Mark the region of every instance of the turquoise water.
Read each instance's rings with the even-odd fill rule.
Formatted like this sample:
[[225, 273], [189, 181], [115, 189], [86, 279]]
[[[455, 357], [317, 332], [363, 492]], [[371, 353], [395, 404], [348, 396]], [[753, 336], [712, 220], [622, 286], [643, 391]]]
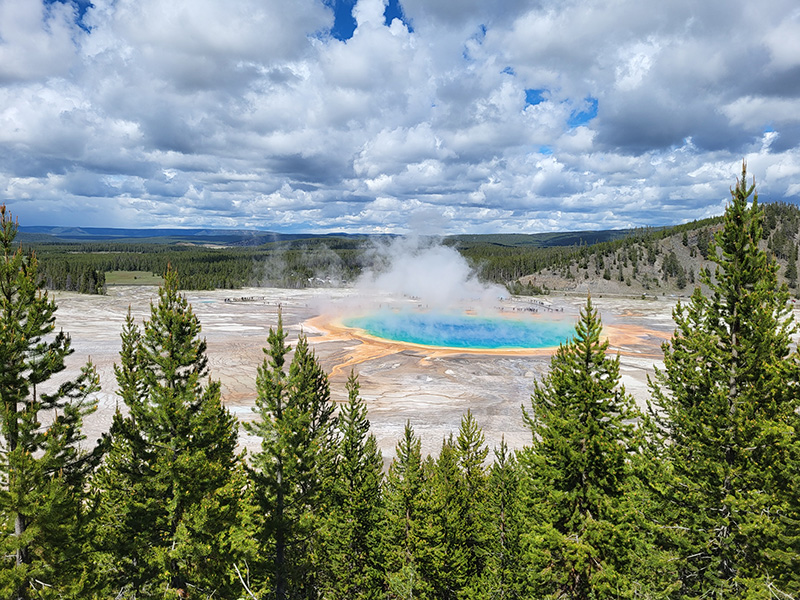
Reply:
[[345, 326], [360, 329], [373, 336], [389, 340], [431, 346], [471, 349], [509, 349], [554, 347], [568, 340], [574, 333], [575, 322], [567, 318], [549, 320], [542, 318], [519, 319], [499, 317], [482, 317], [463, 314], [427, 312], [397, 312], [385, 310], [343, 320]]

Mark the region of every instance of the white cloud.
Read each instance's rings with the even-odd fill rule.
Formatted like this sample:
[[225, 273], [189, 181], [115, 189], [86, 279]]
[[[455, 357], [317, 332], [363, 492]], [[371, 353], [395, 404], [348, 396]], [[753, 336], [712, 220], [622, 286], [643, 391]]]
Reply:
[[659, 43], [654, 39], [650, 39], [644, 42], [638, 41], [627, 47], [619, 49], [619, 62], [615, 68], [616, 88], [621, 91], [629, 91], [640, 86], [653, 65], [660, 47]]
[[384, 0], [358, 0], [355, 5], [352, 12], [354, 18], [357, 24], [357, 30], [361, 31], [368, 26], [374, 29], [378, 29], [382, 27], [384, 20], [384, 13], [387, 2]]
[[727, 105], [720, 107], [721, 111], [736, 125], [757, 129], [762, 129], [765, 125], [775, 122], [800, 122], [800, 98], [782, 98], [745, 96], [739, 98]]
[[[671, 223], [719, 213], [743, 156], [757, 179], [762, 199], [799, 200], [800, 141], [797, 31], [800, 14], [789, 0], [756, 6], [743, 2], [664, 3], [522, 0], [501, 3], [400, 0], [408, 24], [383, 25], [384, 0], [359, 0], [352, 13], [359, 26], [346, 42], [329, 35], [334, 12], [317, 0], [243, 0], [232, 4], [214, 0], [96, 0], [78, 25], [72, 4], [29, 0], [0, 2], [0, 197], [25, 224], [68, 224], [245, 226], [324, 231], [408, 231], [410, 214], [441, 215], [446, 232], [602, 228]], [[596, 100], [598, 114], [582, 123], [574, 117]]]
[[771, 55], [771, 65], [779, 69], [788, 69], [800, 67], [800, 9], [796, 8], [772, 28], [764, 33], [763, 40]]
[[45, 7], [39, 2], [20, 0], [8, 0], [0, 4], [0, 83], [18, 81], [35, 80], [44, 77], [66, 75], [76, 57], [76, 51], [73, 39], [82, 35], [81, 31], [74, 22], [71, 6], [56, 2]]

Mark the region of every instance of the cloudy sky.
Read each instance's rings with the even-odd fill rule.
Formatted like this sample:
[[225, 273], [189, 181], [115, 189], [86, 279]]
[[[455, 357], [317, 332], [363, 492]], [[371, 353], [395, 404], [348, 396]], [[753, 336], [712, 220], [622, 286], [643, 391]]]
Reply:
[[286, 231], [489, 233], [618, 228], [676, 223], [721, 214], [744, 157], [764, 201], [800, 201], [800, 12], [796, 0], [757, 2], [738, 0], [270, 0], [0, 0], [0, 199], [24, 225], [253, 228]]

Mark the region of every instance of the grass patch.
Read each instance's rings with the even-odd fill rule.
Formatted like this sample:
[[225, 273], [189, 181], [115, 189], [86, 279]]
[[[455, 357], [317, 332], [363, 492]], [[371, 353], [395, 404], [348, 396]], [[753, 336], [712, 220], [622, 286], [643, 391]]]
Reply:
[[105, 273], [105, 282], [107, 286], [124, 285], [140, 285], [159, 286], [163, 284], [163, 278], [146, 271], [111, 271]]

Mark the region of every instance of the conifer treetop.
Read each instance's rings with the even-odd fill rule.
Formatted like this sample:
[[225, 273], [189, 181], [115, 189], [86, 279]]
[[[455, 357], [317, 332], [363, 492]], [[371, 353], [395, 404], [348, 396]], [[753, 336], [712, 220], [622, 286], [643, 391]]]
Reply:
[[793, 570], [773, 558], [785, 550], [785, 542], [753, 532], [785, 531], [785, 508], [777, 508], [792, 476], [781, 482], [776, 473], [788, 473], [786, 458], [796, 443], [798, 396], [794, 382], [798, 381], [798, 355], [791, 350], [791, 336], [796, 330], [785, 286], [778, 286], [777, 263], [761, 246], [763, 212], [758, 203], [754, 180], [748, 185], [745, 162], [737, 179], [722, 224], [710, 247], [709, 259], [716, 264], [713, 277], [706, 270], [701, 277], [710, 292], [697, 288], [686, 304], [678, 303], [672, 315], [677, 327], [671, 340], [664, 344], [664, 366], [651, 382], [650, 423], [670, 479], [662, 483], [657, 495], [680, 525], [668, 534], [677, 554], [675, 564], [688, 597], [737, 597], [761, 589], [759, 581], [767, 574], [777, 581]]
[[67, 357], [73, 353], [69, 336], [62, 331], [54, 334], [56, 303], [39, 287], [38, 264], [35, 255], [26, 253], [13, 243], [19, 226], [4, 205], [0, 205], [0, 402], [0, 525], [4, 529], [0, 541], [0, 598], [23, 598], [47, 593], [48, 589], [78, 585], [79, 560], [86, 535], [86, 517], [82, 506], [87, 476], [100, 458], [100, 447], [88, 452], [81, 447], [83, 419], [97, 408], [93, 395], [99, 389], [99, 378], [90, 361], [82, 368], [79, 376], [60, 384], [52, 382], [52, 378], [65, 370]]

